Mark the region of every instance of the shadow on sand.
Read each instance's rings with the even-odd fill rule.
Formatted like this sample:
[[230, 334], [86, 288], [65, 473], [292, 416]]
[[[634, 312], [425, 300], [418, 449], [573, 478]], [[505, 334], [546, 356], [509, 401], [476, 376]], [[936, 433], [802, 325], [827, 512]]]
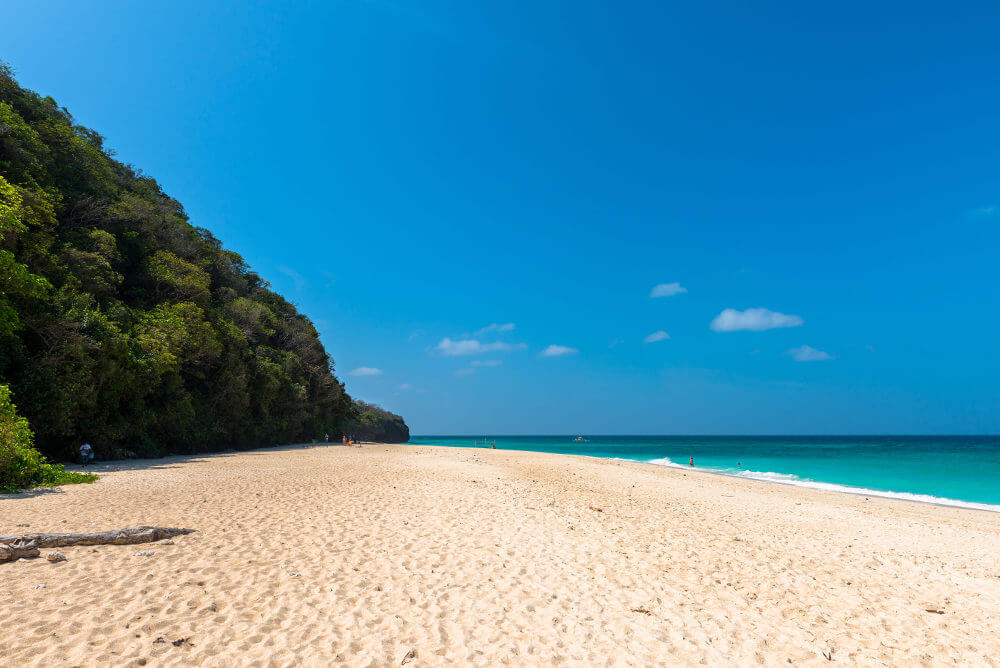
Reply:
[[[77, 472], [93, 473], [99, 476], [111, 472], [171, 468], [175, 468], [187, 463], [235, 456], [256, 455], [263, 455], [273, 452], [302, 450], [325, 447], [345, 447], [340, 444], [326, 443], [303, 443], [242, 450], [231, 449], [215, 452], [175, 455], [170, 455], [158, 458], [114, 460], [95, 462], [84, 468], [78, 464], [65, 463], [65, 470]], [[64, 493], [65, 485], [54, 487], [42, 487], [9, 494], [0, 494], [0, 501], [29, 498], [47, 495]]]
[[56, 486], [54, 487], [43, 487], [35, 488], [14, 493], [0, 493], [0, 503], [7, 500], [32, 498], [35, 497], [63, 493], [63, 486]]
[[168, 455], [160, 458], [132, 459], [101, 461], [92, 463], [85, 468], [76, 464], [66, 463], [64, 468], [68, 471], [95, 473], [99, 475], [109, 472], [167, 468], [175, 468], [180, 465], [192, 462], [211, 460], [235, 456], [256, 455], [263, 455], [274, 452], [302, 450], [325, 447], [344, 447], [340, 444], [310, 443], [303, 443], [241, 450], [231, 449], [214, 452], [207, 452], [190, 454]]

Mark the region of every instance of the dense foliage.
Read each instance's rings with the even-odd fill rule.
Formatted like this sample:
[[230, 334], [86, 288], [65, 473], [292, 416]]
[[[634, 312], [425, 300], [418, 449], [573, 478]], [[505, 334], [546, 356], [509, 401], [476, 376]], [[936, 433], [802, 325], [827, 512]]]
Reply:
[[18, 415], [12, 401], [9, 387], [0, 383], [0, 493], [14, 492], [31, 487], [93, 482], [97, 479], [97, 475], [67, 472], [61, 464], [51, 464], [33, 447], [33, 434], [26, 419]]
[[155, 180], [111, 158], [99, 134], [76, 124], [66, 109], [17, 85], [9, 69], [0, 63], [0, 381], [10, 384], [44, 454], [61, 459], [72, 457], [80, 440], [90, 441], [98, 458], [135, 454], [145, 456], [309, 440], [325, 432], [340, 434], [355, 411], [311, 322], [250, 269], [238, 254], [224, 249], [208, 230], [192, 227], [180, 204], [163, 193]]
[[354, 400], [354, 414], [347, 424], [347, 434], [358, 440], [392, 443], [401, 443], [409, 440], [409, 429], [402, 417], [385, 410], [378, 406], [358, 400]]

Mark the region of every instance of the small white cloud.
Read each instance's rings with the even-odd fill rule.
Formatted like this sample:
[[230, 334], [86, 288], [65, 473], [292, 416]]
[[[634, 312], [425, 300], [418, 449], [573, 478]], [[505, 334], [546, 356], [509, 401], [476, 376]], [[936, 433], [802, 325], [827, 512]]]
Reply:
[[378, 376], [383, 374], [382, 370], [373, 367], [361, 366], [349, 372], [349, 375], [356, 377], [367, 377]]
[[617, 338], [612, 340], [609, 344], [608, 348], [614, 348], [623, 343], [624, 343], [624, 339]]
[[818, 350], [807, 345], [788, 350], [786, 354], [791, 355], [797, 362], [820, 361], [835, 359], [835, 358], [826, 352]]
[[775, 328], [796, 327], [803, 325], [803, 319], [795, 315], [788, 315], [762, 308], [750, 308], [743, 311], [732, 309], [724, 309], [710, 324], [711, 329], [718, 332], [727, 332], [743, 330], [752, 331], [762, 331]]
[[653, 298], [669, 297], [688, 292], [686, 288], [683, 287], [677, 282], [660, 284], [653, 287], [649, 296]]
[[475, 367], [497, 367], [502, 365], [502, 360], [473, 360], [470, 364], [470, 366]]
[[278, 271], [289, 277], [293, 282], [296, 291], [301, 291], [309, 282], [300, 274], [287, 266], [277, 265], [276, 267]]
[[988, 206], [984, 206], [973, 210], [973, 215], [978, 216], [991, 216], [1000, 212], [997, 206], [993, 205]]
[[579, 353], [578, 349], [566, 346], [552, 344], [543, 350], [540, 355], [542, 357], [555, 357]]
[[474, 334], [478, 336], [486, 333], [495, 332], [506, 332], [514, 330], [517, 326], [513, 323], [505, 323], [503, 324], [494, 323], [482, 328]]
[[397, 386], [397, 390], [404, 391], [412, 390], [413, 386], [409, 383], [403, 383]]
[[502, 342], [482, 343], [475, 339], [451, 340], [453, 339], [445, 337], [436, 347], [437, 351], [446, 356], [455, 356], [472, 355], [498, 351], [502, 352], [526, 348], [526, 345], [522, 343], [518, 344], [510, 344]]
[[471, 368], [462, 368], [455, 371], [454, 374], [457, 376], [467, 376], [471, 375], [475, 373], [475, 369]]
[[665, 340], [670, 339], [670, 335], [663, 330], [659, 330], [650, 334], [644, 338], [644, 343], [653, 343]]

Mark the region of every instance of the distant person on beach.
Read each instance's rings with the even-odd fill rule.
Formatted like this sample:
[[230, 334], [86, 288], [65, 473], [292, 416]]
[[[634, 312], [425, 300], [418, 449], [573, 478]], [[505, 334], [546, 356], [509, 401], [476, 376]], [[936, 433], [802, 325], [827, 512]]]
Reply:
[[693, 460], [693, 456], [689, 458], [689, 466], [692, 467], [694, 466]]
[[738, 462], [738, 469], [741, 469], [741, 462]]
[[324, 440], [327, 444], [329, 441], [329, 435], [327, 432], [324, 436]]
[[82, 462], [82, 465], [84, 468], [93, 456], [92, 448], [89, 443], [85, 443], [80, 446], [80, 454]]

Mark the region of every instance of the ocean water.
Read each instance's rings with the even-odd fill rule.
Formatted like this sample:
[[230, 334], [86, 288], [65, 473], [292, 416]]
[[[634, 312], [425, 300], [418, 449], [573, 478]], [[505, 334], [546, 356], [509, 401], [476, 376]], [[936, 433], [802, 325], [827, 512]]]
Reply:
[[[975, 508], [1000, 512], [1000, 436], [814, 436], [736, 437], [618, 436], [584, 436], [586, 442], [578, 443], [568, 436], [486, 436], [499, 449], [521, 450], [635, 460], [656, 465], [688, 467], [693, 456], [695, 468], [735, 476], [815, 488]], [[413, 444], [473, 447], [484, 436], [416, 436], [409, 440]]]

